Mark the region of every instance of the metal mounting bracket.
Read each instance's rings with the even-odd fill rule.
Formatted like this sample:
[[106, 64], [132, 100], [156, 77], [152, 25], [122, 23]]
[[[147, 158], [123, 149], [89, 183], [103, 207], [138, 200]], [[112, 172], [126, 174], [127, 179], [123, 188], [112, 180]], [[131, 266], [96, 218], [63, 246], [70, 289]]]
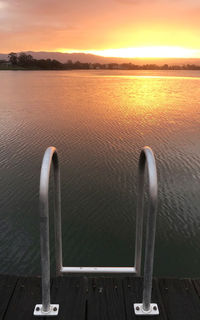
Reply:
[[135, 315], [142, 316], [140, 315], [146, 316], [159, 315], [159, 311], [158, 306], [157, 304], [153, 303], [150, 304], [150, 309], [146, 311], [143, 308], [143, 304], [141, 303], [135, 303], [134, 305], [134, 309]]
[[49, 311], [45, 312], [44, 310], [43, 312], [42, 304], [37, 304], [35, 307], [34, 312], [34, 316], [57, 316], [59, 311], [59, 304], [51, 304], [50, 307]]

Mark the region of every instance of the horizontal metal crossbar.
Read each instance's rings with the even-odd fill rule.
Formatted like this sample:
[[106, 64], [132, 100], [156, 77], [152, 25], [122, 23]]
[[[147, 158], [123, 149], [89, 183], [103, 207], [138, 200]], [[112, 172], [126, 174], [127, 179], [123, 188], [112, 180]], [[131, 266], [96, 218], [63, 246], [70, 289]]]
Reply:
[[136, 273], [136, 268], [134, 267], [62, 267], [60, 271], [62, 273]]

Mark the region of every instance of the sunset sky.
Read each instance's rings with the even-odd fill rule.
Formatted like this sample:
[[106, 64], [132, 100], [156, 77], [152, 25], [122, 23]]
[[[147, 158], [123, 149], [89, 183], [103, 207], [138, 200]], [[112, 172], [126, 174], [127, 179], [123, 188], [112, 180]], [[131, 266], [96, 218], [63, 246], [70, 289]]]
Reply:
[[200, 58], [200, 0], [100, 0], [26, 0], [0, 0], [0, 53], [4, 53], [24, 51], [49, 51], [72, 52], [88, 52], [107, 56], [130, 57], [186, 57]]

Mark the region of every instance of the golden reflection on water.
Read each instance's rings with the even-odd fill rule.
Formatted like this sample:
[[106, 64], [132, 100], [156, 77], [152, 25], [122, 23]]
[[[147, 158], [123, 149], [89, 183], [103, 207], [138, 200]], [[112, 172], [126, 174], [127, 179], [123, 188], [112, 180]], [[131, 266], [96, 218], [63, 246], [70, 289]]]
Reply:
[[184, 133], [184, 130], [199, 122], [199, 105], [200, 89], [198, 77], [193, 77], [145, 76], [125, 76], [117, 75], [101, 76], [96, 75], [88, 76], [87, 81], [87, 86], [85, 86], [85, 80], [80, 78], [76, 80], [82, 89], [81, 92], [85, 92], [85, 96], [79, 96], [82, 102], [88, 96], [87, 104], [83, 110], [87, 113], [81, 114], [86, 121], [90, 120], [89, 125], [90, 129], [96, 131], [101, 132], [102, 139], [106, 139], [104, 134], [108, 129], [108, 125], [112, 128], [115, 126], [115, 134], [123, 135], [123, 131], [132, 130], [139, 136], [155, 138], [155, 134], [159, 134], [159, 139], [171, 136], [175, 134]]
[[133, 111], [137, 115], [143, 115], [148, 113], [152, 114], [153, 113], [158, 115], [160, 110], [165, 107], [167, 97], [167, 93], [164, 89], [165, 85], [162, 81], [156, 80], [152, 81], [152, 80], [145, 78], [137, 79], [137, 81], [132, 80], [128, 87], [124, 88], [127, 92], [121, 92], [121, 101], [126, 112], [133, 114]]
[[169, 119], [167, 120], [171, 123], [175, 123], [174, 117], [177, 115], [181, 117], [185, 115], [185, 113], [191, 113], [196, 112], [196, 105], [189, 102], [195, 100], [199, 102], [197, 98], [200, 92], [198, 85], [199, 78], [193, 78], [181, 77], [177, 78], [171, 77], [157, 77], [143, 76], [139, 77], [131, 76], [125, 78], [120, 76], [119, 86], [116, 78], [113, 86], [115, 87], [112, 94], [112, 97], [106, 96], [106, 102], [111, 104], [113, 107], [113, 113], [114, 113], [120, 110], [124, 115], [127, 121], [127, 117], [145, 117], [147, 121], [148, 115], [150, 123], [158, 121]]

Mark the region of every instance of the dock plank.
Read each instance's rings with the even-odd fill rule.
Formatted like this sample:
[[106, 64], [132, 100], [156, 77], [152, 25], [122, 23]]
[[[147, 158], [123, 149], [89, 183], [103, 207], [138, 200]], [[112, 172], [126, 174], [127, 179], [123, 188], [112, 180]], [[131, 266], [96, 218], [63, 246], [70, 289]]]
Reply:
[[194, 285], [190, 279], [184, 279], [180, 280], [174, 279], [163, 279], [165, 280], [160, 279], [159, 284], [160, 290], [168, 317], [171, 320], [175, 320], [179, 319], [184, 320], [200, 320], [200, 300], [195, 289]]
[[[142, 302], [142, 295], [143, 279], [132, 277], [108, 277], [66, 276], [51, 279], [51, 303], [57, 303], [60, 305], [59, 314], [55, 319], [62, 320], [66, 319], [75, 320], [139, 320], [145, 318], [134, 315], [133, 303]], [[200, 280], [182, 279], [153, 279], [152, 302], [158, 304], [160, 313], [159, 316], [150, 316], [152, 320], [200, 320]], [[0, 278], [0, 320], [24, 320], [37, 319], [32, 315], [35, 305], [42, 302], [41, 295], [41, 279], [36, 277], [15, 277], [2, 275]], [[47, 319], [43, 317], [39, 319]]]
[[13, 294], [11, 299], [10, 300], [9, 306], [7, 310], [3, 319], [8, 320], [23, 320], [36, 319], [33, 315], [34, 308], [36, 303], [41, 303], [41, 279], [35, 277], [33, 278], [19, 278]]
[[0, 320], [2, 320], [3, 319], [7, 309], [8, 309], [10, 301], [10, 299], [11, 299], [17, 283], [18, 278], [14, 276], [2, 275], [0, 275]]
[[194, 286], [198, 296], [200, 297], [200, 279], [192, 279], [192, 282]]
[[123, 283], [122, 285], [123, 280], [119, 278], [106, 278], [101, 277], [89, 279], [88, 305], [88, 319], [102, 320], [103, 319], [114, 320], [112, 319], [119, 320], [126, 320], [125, 306], [124, 302], [123, 293]]
[[66, 276], [68, 277], [64, 277], [54, 278], [52, 282], [51, 297], [51, 303], [55, 304], [59, 303], [59, 315], [56, 319], [62, 320], [66, 319], [75, 320], [84, 320], [86, 312], [86, 289], [85, 282], [83, 277], [72, 277]]

